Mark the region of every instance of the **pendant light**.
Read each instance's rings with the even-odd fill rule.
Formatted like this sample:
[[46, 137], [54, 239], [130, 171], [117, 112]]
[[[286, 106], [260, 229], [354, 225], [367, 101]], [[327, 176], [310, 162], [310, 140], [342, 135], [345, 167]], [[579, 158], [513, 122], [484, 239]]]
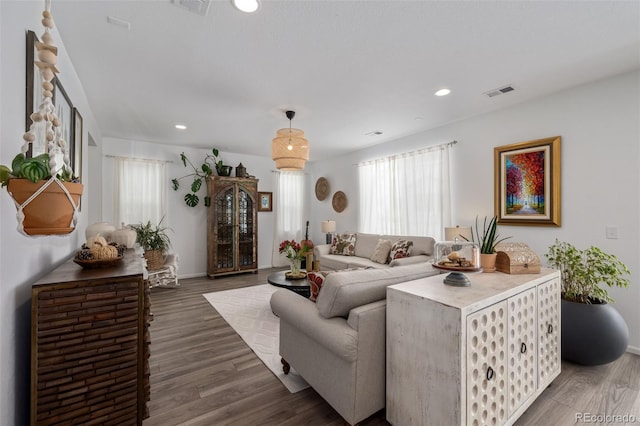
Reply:
[[286, 171], [299, 171], [304, 169], [305, 163], [309, 157], [309, 146], [308, 142], [304, 137], [304, 130], [296, 129], [291, 127], [291, 121], [295, 115], [295, 111], [286, 111], [286, 116], [290, 122], [289, 128], [278, 129], [276, 137], [272, 141], [272, 158], [275, 162], [277, 170]]

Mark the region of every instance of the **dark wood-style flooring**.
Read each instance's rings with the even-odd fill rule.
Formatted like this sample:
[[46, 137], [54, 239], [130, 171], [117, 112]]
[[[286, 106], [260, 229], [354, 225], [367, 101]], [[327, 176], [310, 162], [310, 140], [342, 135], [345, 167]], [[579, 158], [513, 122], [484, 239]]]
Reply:
[[[150, 416], [143, 426], [194, 425], [216, 426], [221, 425], [343, 425], [343, 419], [311, 388], [291, 394], [201, 295], [207, 293], [267, 283], [267, 276], [274, 269], [267, 269], [255, 274], [243, 274], [210, 280], [206, 278], [184, 279], [178, 289], [153, 288], [151, 294], [153, 321], [151, 325], [151, 398], [149, 402]], [[563, 362], [561, 374], [515, 424], [520, 425], [575, 425], [577, 413], [590, 413], [594, 415], [634, 415], [640, 424], [640, 356], [626, 353], [622, 358], [610, 364], [596, 367], [585, 367]], [[383, 410], [359, 424], [362, 425], [388, 425]]]

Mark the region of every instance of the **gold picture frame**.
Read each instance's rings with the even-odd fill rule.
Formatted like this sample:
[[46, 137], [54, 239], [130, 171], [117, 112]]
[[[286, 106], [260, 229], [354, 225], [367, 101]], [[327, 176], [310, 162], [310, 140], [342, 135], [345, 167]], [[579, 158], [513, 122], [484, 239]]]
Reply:
[[552, 137], [517, 143], [494, 148], [494, 209], [500, 225], [555, 226], [559, 227], [561, 223], [561, 136]]
[[272, 210], [272, 192], [259, 192], [258, 195], [258, 211], [261, 212], [271, 212]]

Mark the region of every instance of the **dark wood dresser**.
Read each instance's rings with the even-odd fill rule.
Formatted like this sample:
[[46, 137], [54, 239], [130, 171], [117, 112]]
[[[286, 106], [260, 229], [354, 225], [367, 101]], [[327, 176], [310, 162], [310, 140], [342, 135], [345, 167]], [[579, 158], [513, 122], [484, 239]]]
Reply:
[[31, 355], [31, 425], [95, 424], [100, 425], [141, 425], [143, 418], [148, 416], [146, 403], [149, 399], [149, 290], [143, 278], [144, 267], [139, 257], [130, 249], [118, 266], [102, 269], [84, 269], [69, 260], [35, 283], [32, 288]]

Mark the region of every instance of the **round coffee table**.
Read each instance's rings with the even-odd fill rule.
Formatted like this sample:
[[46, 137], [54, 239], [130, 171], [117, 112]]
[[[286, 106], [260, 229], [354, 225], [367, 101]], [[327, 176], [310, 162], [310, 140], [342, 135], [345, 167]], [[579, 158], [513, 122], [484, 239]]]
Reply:
[[310, 285], [307, 278], [299, 279], [288, 279], [284, 276], [286, 271], [278, 271], [280, 272], [275, 272], [269, 275], [267, 279], [270, 284], [278, 287], [285, 288], [298, 294], [309, 299], [310, 295]]

